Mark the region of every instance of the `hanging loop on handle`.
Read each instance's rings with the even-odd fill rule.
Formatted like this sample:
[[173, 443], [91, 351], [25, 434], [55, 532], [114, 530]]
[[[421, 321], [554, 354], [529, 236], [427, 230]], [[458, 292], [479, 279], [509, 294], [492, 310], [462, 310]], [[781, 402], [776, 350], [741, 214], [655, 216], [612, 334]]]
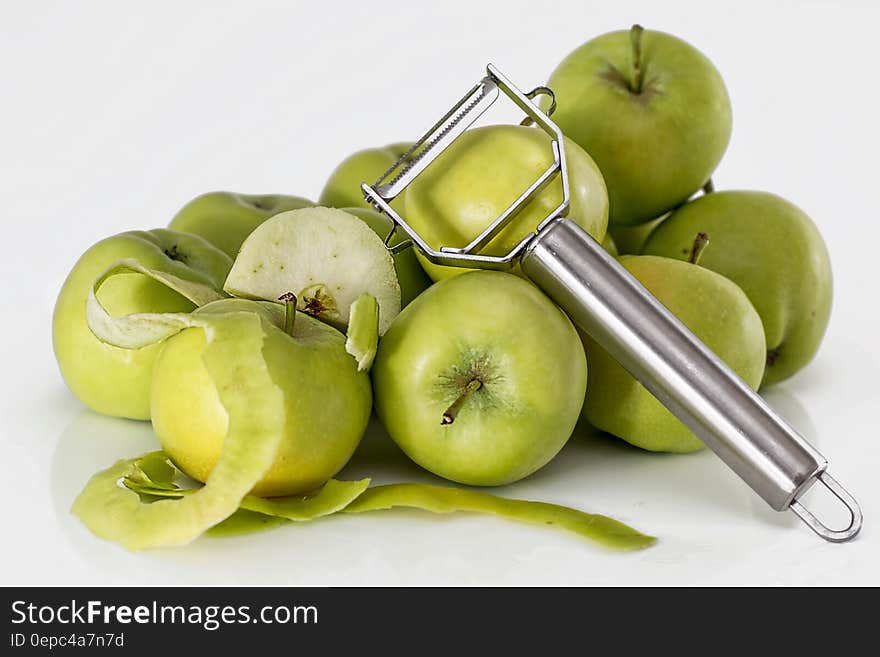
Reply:
[[832, 494], [840, 500], [850, 513], [850, 523], [845, 529], [839, 530], [830, 529], [822, 522], [797, 499], [791, 503], [790, 508], [804, 523], [818, 535], [828, 541], [837, 543], [849, 541], [858, 534], [862, 526], [863, 516], [859, 505], [852, 495], [837, 482], [828, 472], [824, 470], [817, 478]]

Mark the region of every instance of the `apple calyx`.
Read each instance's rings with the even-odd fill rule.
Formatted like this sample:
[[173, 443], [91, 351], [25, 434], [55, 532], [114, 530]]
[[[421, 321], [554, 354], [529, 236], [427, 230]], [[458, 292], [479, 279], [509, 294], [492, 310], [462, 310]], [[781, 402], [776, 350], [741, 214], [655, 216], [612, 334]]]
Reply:
[[293, 332], [295, 323], [297, 300], [297, 296], [291, 292], [288, 292], [279, 296], [278, 300], [285, 304], [284, 332], [293, 337]]
[[469, 381], [464, 390], [459, 396], [446, 410], [443, 414], [441, 420], [441, 425], [446, 426], [452, 424], [455, 420], [459, 411], [469, 396], [481, 388], [483, 384], [479, 379], [475, 378]]
[[632, 51], [632, 74], [629, 83], [629, 90], [634, 94], [639, 94], [642, 92], [643, 74], [641, 63], [641, 40], [644, 29], [640, 24], [635, 24], [631, 27], [630, 36]]
[[693, 243], [688, 260], [689, 263], [698, 265], [703, 252], [710, 241], [708, 233], [702, 232], [698, 232]]
[[299, 293], [298, 309], [305, 313], [338, 329], [344, 329], [344, 324], [341, 319], [336, 298], [330, 294], [329, 289], [324, 283], [318, 283], [305, 288]]

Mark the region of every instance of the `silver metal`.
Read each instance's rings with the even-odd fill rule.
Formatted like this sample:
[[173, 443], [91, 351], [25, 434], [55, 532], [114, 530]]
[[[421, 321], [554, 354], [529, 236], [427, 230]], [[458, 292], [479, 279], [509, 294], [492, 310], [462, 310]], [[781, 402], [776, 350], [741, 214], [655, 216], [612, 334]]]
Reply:
[[569, 314], [571, 318], [669, 409], [776, 510], [784, 510], [807, 483], [826, 468], [826, 460], [792, 429], [759, 397], [613, 257], [575, 223], [561, 219], [541, 232], [528, 246], [521, 260], [522, 271]]
[[[539, 95], [548, 95], [551, 99], [551, 107], [555, 107], [555, 95], [545, 87], [539, 87], [527, 93], [520, 92], [494, 65], [488, 64], [487, 75], [474, 86], [389, 169], [372, 185], [363, 182], [361, 188], [367, 202], [393, 220], [395, 226], [385, 240], [387, 245], [398, 226], [404, 231], [415, 246], [431, 261], [442, 265], [506, 270], [513, 267], [531, 235], [527, 236], [511, 251], [504, 255], [491, 255], [480, 252], [497, 234], [509, 224], [534, 196], [556, 179], [561, 180], [561, 201], [536, 225], [536, 232], [552, 219], [567, 215], [570, 202], [570, 192], [562, 132], [532, 100]], [[469, 244], [460, 246], [444, 245], [438, 250], [425, 243], [414, 229], [389, 204], [458, 137], [480, 117], [500, 96], [499, 91], [521, 109], [531, 121], [550, 136], [553, 162], [509, 207]]]
[[[635, 278], [578, 225], [565, 218], [570, 203], [563, 137], [558, 127], [530, 100], [538, 94], [553, 94], [542, 86], [524, 95], [492, 65], [487, 66], [487, 76], [469, 93], [374, 185], [362, 184], [365, 199], [395, 222], [386, 244], [400, 227], [427, 258], [437, 264], [506, 270], [516, 265], [570, 316], [573, 321], [616, 359], [776, 511], [791, 509], [819, 535], [833, 543], [852, 539], [860, 530], [863, 516], [855, 499], [826, 473], [827, 461]], [[465, 246], [442, 245], [438, 250], [429, 244], [390, 206], [390, 202], [451, 144], [450, 134], [460, 135], [475, 119], [468, 112], [484, 112], [493, 101], [482, 91], [494, 85], [524, 111], [528, 119], [551, 136], [554, 163], [475, 239]], [[481, 252], [534, 195], [555, 179], [561, 179], [562, 202], [505, 255], [489, 255]], [[818, 480], [828, 488], [850, 512], [850, 526], [841, 530], [828, 529], [797, 499]]]
[[832, 530], [816, 518], [814, 514], [804, 507], [800, 501], [796, 499], [792, 501], [790, 508], [797, 515], [819, 536], [831, 542], [846, 542], [858, 534], [862, 525], [862, 513], [858, 502], [826, 471], [818, 475], [818, 480], [836, 497], [840, 500], [849, 511], [850, 515], [850, 524], [843, 530]]

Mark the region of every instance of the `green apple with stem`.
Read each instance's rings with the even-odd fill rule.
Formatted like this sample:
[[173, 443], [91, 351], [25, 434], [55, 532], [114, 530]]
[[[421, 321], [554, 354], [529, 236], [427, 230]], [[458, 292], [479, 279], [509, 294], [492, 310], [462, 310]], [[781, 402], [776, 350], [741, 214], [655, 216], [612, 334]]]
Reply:
[[576, 331], [566, 315], [534, 286], [514, 274], [478, 270], [437, 282], [402, 311], [382, 339], [372, 371], [376, 411], [392, 439], [418, 464], [437, 475], [468, 485], [504, 485], [518, 480], [541, 468], [563, 447], [578, 420], [587, 378], [586, 358]]
[[[69, 388], [86, 406], [102, 414], [142, 420], [150, 419], [149, 392], [153, 366], [160, 347], [154, 344], [137, 350], [122, 349], [98, 340], [89, 329], [86, 320], [86, 301], [93, 283], [112, 263], [125, 258], [136, 258], [149, 267], [166, 272], [184, 280], [195, 281], [220, 290], [232, 264], [228, 256], [199, 236], [162, 229], [149, 231], [129, 231], [107, 238], [90, 247], [77, 261], [60, 290], [53, 313], [53, 344], [60, 371]], [[125, 315], [133, 313], [188, 312], [195, 307], [193, 303], [174, 290], [139, 273], [128, 273], [109, 280], [100, 290], [100, 300], [112, 315]]]
[[219, 248], [232, 258], [235, 258], [241, 245], [250, 233], [268, 218], [284, 211], [313, 206], [312, 202], [302, 197], [277, 194], [244, 194], [222, 191], [205, 193], [188, 202], [175, 216], [169, 225], [171, 229], [199, 235]]
[[[369, 376], [345, 350], [345, 338], [339, 331], [295, 309], [297, 300], [289, 296], [283, 313], [278, 305], [238, 299], [227, 299], [210, 303], [195, 311], [194, 315], [248, 311], [261, 313], [269, 322], [262, 349], [266, 362], [280, 370], [274, 380], [282, 391], [284, 403], [283, 437], [273, 464], [250, 492], [255, 495], [271, 497], [307, 493], [321, 486], [345, 465], [361, 440], [370, 416], [372, 399]], [[206, 343], [205, 330], [194, 326], [168, 339], [156, 363], [152, 386], [151, 407], [153, 426], [164, 451], [181, 470], [194, 479], [205, 482], [218, 461], [229, 426], [229, 417], [203, 359]]]
[[373, 185], [413, 144], [408, 142], [401, 142], [378, 148], [364, 149], [351, 155], [338, 165], [329, 178], [319, 197], [319, 205], [338, 208], [352, 208], [373, 209], [364, 199], [360, 186], [365, 182]]
[[[654, 256], [622, 256], [619, 261], [632, 274], [751, 387], [757, 390], [764, 371], [764, 336], [760, 318], [745, 293], [733, 282], [721, 275], [698, 265], [701, 251], [715, 248], [714, 242], [706, 249], [706, 235], [691, 238], [690, 262]], [[582, 414], [592, 425], [646, 450], [683, 453], [699, 450], [704, 444], [612, 357], [586, 334], [582, 334], [590, 372]]]
[[698, 50], [676, 36], [635, 26], [631, 29], [607, 33], [590, 40], [569, 54], [550, 76], [549, 85], [555, 92], [557, 105], [553, 120], [596, 161], [604, 176], [610, 196], [610, 224], [632, 225], [650, 221], [685, 201], [708, 180], [727, 148], [732, 128], [732, 112], [726, 87], [715, 66]]
[[[416, 248], [408, 248], [393, 255], [394, 264], [401, 290], [401, 307], [405, 307], [432, 283], [419, 262]], [[392, 221], [387, 217], [374, 210], [368, 210], [363, 208], [349, 207], [342, 210], [361, 219], [380, 237], [384, 240], [389, 233], [393, 225]], [[392, 238], [388, 245], [394, 246], [409, 238], [399, 229]]]
[[[535, 181], [552, 163], [551, 141], [547, 134], [537, 128], [507, 125], [492, 125], [469, 130], [462, 135], [410, 184], [404, 195], [404, 217], [432, 248], [465, 246], [476, 237]], [[565, 149], [570, 190], [570, 207], [568, 216], [599, 242], [605, 237], [608, 218], [608, 200], [601, 172], [587, 153], [570, 140], [565, 139]], [[536, 227], [562, 200], [561, 182], [557, 179], [544, 188], [482, 251], [492, 255], [505, 255]], [[434, 264], [419, 254], [423, 267], [435, 281], [469, 271], [468, 269]]]
[[804, 212], [788, 201], [776, 195], [758, 191], [718, 191], [690, 202], [678, 209], [652, 233], [644, 248], [644, 253], [679, 259], [687, 259], [688, 242], [696, 232], [707, 232], [713, 243], [701, 260], [701, 265], [730, 279], [746, 293], [762, 320], [766, 339], [766, 366], [762, 384], [771, 384], [788, 378], [808, 364], [816, 354], [828, 324], [832, 301], [832, 272], [827, 249], [817, 227]]

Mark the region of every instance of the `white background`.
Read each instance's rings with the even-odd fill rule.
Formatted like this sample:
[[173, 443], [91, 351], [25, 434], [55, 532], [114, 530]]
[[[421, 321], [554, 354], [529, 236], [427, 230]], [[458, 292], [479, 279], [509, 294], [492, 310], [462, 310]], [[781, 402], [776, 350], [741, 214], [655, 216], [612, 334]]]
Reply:
[[[4, 529], [0, 549], [0, 584], [154, 584], [212, 583], [305, 584], [879, 584], [878, 537], [880, 443], [877, 433], [880, 369], [877, 255], [878, 86], [876, 37], [880, 11], [868, 4], [803, 2], [563, 2], [447, 0], [441, 3], [389, 2], [216, 3], [4, 2], [0, 15], [0, 197], [4, 249], [0, 269], [3, 288], [0, 491]], [[868, 522], [855, 544], [828, 545], [813, 535], [790, 514], [774, 514], [712, 455], [661, 456], [642, 453], [609, 440], [576, 437], [549, 467], [501, 494], [563, 503], [616, 516], [662, 539], [652, 550], [623, 555], [604, 551], [569, 535], [478, 516], [435, 517], [415, 511], [335, 518], [237, 539], [202, 539], [188, 547], [132, 555], [92, 537], [67, 512], [72, 499], [93, 471], [156, 446], [148, 424], [99, 417], [84, 409], [64, 387], [51, 352], [50, 319], [56, 293], [75, 259], [94, 242], [118, 231], [164, 226], [184, 202], [203, 191], [283, 192], [315, 198], [334, 165], [353, 150], [416, 137], [494, 62], [525, 89], [543, 82], [564, 55], [591, 36], [636, 22], [680, 35], [708, 54], [725, 77], [734, 107], [734, 138], [715, 178], [718, 187], [767, 189], [795, 201], [814, 218], [828, 243], [834, 266], [836, 293], [832, 322], [819, 356], [801, 375], [770, 390], [767, 398], [831, 459], [831, 470], [861, 500]], [[347, 473], [383, 480], [424, 478], [379, 432], [372, 432]]]

